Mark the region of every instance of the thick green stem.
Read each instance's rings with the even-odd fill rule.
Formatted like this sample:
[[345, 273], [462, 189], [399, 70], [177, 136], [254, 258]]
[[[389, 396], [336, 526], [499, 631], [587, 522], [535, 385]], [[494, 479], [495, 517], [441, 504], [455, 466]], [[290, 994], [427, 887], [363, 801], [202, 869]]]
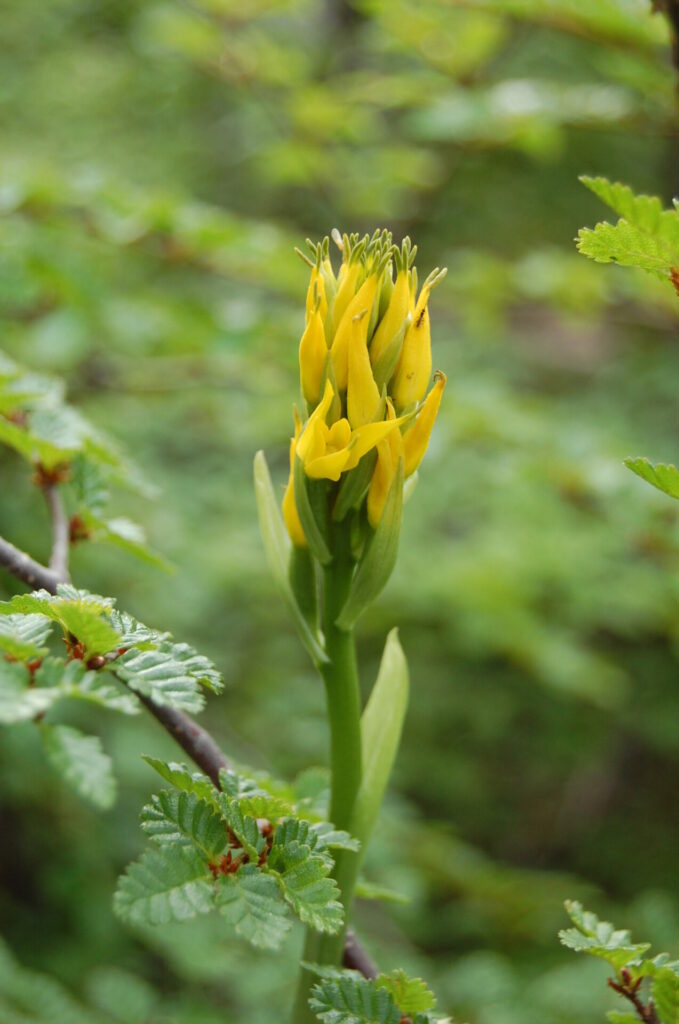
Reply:
[[[335, 555], [332, 563], [325, 568], [323, 582], [323, 626], [328, 662], [320, 669], [325, 684], [330, 735], [331, 796], [330, 819], [338, 829], [349, 829], [356, 797], [362, 778], [361, 704], [353, 631], [339, 630], [335, 623], [349, 593], [354, 567], [349, 551], [348, 537], [344, 531], [335, 535], [333, 548]], [[345, 934], [344, 929], [338, 935], [326, 935], [308, 930], [303, 959], [314, 963], [337, 965], [341, 963]], [[333, 875], [339, 885], [346, 921], [351, 911], [358, 864], [357, 854], [338, 850]], [[315, 979], [308, 971], [302, 971], [293, 1018], [294, 1024], [307, 1024], [316, 1020], [308, 1007], [309, 992]]]

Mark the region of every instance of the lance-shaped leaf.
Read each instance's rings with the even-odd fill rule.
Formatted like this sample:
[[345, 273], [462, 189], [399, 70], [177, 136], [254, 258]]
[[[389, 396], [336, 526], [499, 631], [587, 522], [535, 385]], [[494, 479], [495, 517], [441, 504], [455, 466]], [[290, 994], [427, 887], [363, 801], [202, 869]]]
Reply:
[[397, 558], [402, 512], [403, 482], [403, 460], [401, 459], [389, 491], [381, 517], [376, 529], [368, 541], [364, 554], [359, 564], [346, 602], [337, 620], [337, 627], [348, 630], [353, 626], [363, 611], [379, 594], [387, 582], [393, 570]]
[[398, 638], [397, 630], [393, 629], [388, 635], [377, 678], [361, 720], [363, 773], [360, 787], [355, 802], [350, 832], [362, 843], [362, 849], [366, 847], [377, 817], [397, 753], [408, 703], [409, 685], [408, 666]]
[[325, 521], [327, 510], [325, 503], [326, 484], [324, 480], [312, 480], [307, 477], [302, 460], [295, 454], [293, 473], [295, 502], [300, 521], [310, 550], [319, 563], [323, 565], [329, 564], [332, 557], [326, 541], [327, 525]]
[[141, 828], [156, 842], [162, 844], [178, 844], [195, 847], [209, 860], [218, 857], [225, 849], [228, 844], [228, 837], [224, 820], [213, 808], [210, 804], [200, 799], [193, 793], [178, 791], [163, 791], [152, 797], [151, 802], [144, 807], [141, 813]]
[[116, 786], [110, 757], [104, 753], [99, 737], [85, 735], [76, 729], [62, 725], [51, 725], [42, 724], [41, 731], [44, 748], [50, 762], [68, 784], [72, 786], [80, 796], [103, 809], [109, 808], [115, 802]]
[[654, 464], [644, 457], [630, 457], [624, 460], [626, 466], [634, 473], [666, 494], [674, 498], [679, 498], [679, 469], [671, 464]]
[[256, 947], [274, 949], [279, 947], [291, 928], [288, 907], [281, 896], [278, 884], [273, 877], [248, 864], [241, 867], [237, 873], [223, 876], [219, 880], [216, 901], [218, 909], [239, 935]]
[[130, 865], [124, 875], [120, 878], [114, 900], [114, 910], [122, 919], [134, 924], [162, 925], [195, 917], [198, 913], [206, 913], [213, 909], [215, 902], [215, 886], [206, 861], [197, 851], [183, 846], [151, 846], [139, 860]]
[[328, 659], [323, 647], [321, 634], [304, 615], [293, 593], [288, 573], [291, 545], [274, 492], [270, 475], [264, 454], [261, 450], [256, 454], [254, 462], [254, 479], [260, 529], [270, 570], [278, 587], [292, 614], [301, 640], [316, 665], [326, 663]]

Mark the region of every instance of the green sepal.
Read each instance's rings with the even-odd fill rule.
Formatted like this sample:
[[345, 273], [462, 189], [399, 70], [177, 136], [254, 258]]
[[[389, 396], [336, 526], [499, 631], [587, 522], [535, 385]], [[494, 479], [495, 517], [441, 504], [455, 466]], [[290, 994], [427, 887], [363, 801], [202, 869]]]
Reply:
[[326, 541], [327, 531], [327, 497], [325, 480], [313, 481], [306, 475], [303, 464], [297, 455], [294, 460], [293, 478], [295, 502], [300, 521], [311, 553], [323, 565], [329, 564], [332, 557]]
[[389, 342], [381, 355], [376, 361], [373, 367], [373, 376], [377, 385], [380, 390], [388, 384], [396, 369], [406, 332], [412, 321], [412, 317], [409, 313], [402, 323], [399, 329]]
[[[349, 832], [361, 843], [361, 851], [365, 850], [374, 826], [398, 749], [408, 703], [409, 689], [409, 676], [407, 662], [398, 638], [398, 630], [392, 629], [387, 638], [377, 678], [361, 719], [362, 756], [363, 770], [362, 779], [355, 803]], [[359, 853], [359, 865], [363, 854]]]
[[275, 581], [293, 616], [300, 639], [316, 665], [327, 663], [328, 659], [323, 646], [322, 634], [310, 625], [297, 600], [293, 591], [288, 573], [289, 567], [291, 543], [286, 530], [275, 494], [264, 452], [259, 450], [254, 459], [254, 479], [260, 529], [269, 566]]
[[348, 630], [353, 626], [363, 611], [378, 595], [386, 584], [394, 567], [398, 550], [402, 512], [404, 460], [401, 459], [389, 491], [380, 522], [366, 546], [365, 553], [359, 565], [346, 602], [336, 621], [338, 628]]
[[363, 456], [356, 467], [349, 472], [344, 474], [339, 489], [332, 516], [334, 521], [341, 522], [350, 510], [360, 507], [369, 489], [377, 457], [377, 452], [374, 448]]

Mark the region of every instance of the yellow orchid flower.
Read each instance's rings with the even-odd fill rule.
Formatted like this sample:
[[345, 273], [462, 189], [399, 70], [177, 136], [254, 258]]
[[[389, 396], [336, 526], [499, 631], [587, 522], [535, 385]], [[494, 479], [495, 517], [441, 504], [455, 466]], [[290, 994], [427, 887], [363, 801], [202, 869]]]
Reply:
[[365, 424], [353, 431], [349, 419], [341, 418], [329, 427], [324, 420], [330, 409], [334, 395], [334, 390], [330, 381], [326, 381], [323, 398], [306, 423], [296, 446], [296, 453], [302, 461], [306, 474], [311, 478], [338, 481], [342, 473], [355, 468], [362, 457], [405, 421], [406, 417]]
[[404, 470], [406, 477], [410, 476], [418, 467], [427, 449], [435, 420], [437, 416], [442, 396], [446, 383], [446, 375], [440, 371], [436, 372], [434, 385], [427, 397], [412, 427], [406, 433], [403, 438], [403, 446], [405, 462]]

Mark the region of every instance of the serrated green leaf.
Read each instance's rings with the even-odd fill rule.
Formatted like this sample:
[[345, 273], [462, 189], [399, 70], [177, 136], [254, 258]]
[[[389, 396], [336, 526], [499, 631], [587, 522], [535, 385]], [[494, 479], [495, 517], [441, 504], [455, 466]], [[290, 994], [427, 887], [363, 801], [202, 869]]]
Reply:
[[221, 674], [212, 661], [204, 655], [200, 654], [192, 647], [185, 643], [172, 643], [170, 647], [173, 658], [183, 665], [184, 670], [193, 677], [196, 681], [216, 694], [222, 693], [224, 687], [224, 682]]
[[152, 797], [151, 802], [144, 807], [141, 813], [141, 828], [156, 842], [162, 844], [174, 844], [193, 845], [209, 860], [216, 858], [224, 851], [228, 844], [228, 837], [224, 821], [215, 811], [213, 805], [198, 798], [195, 793], [180, 791], [163, 791]]
[[392, 573], [397, 557], [402, 514], [403, 480], [403, 460], [401, 459], [391, 485], [379, 523], [367, 543], [365, 552], [359, 564], [346, 602], [337, 620], [337, 624], [340, 629], [350, 629], [368, 605], [372, 603], [383, 589]]
[[51, 621], [42, 615], [31, 615], [13, 614], [0, 616], [0, 651], [22, 661], [31, 661], [43, 657], [47, 649], [44, 645], [51, 631]]
[[103, 809], [111, 807], [115, 800], [116, 786], [110, 757], [103, 752], [100, 739], [95, 736], [87, 736], [70, 726], [42, 724], [41, 731], [44, 748], [50, 762], [68, 784], [72, 786], [80, 796]]
[[279, 797], [265, 794], [242, 797], [239, 801], [239, 805], [243, 813], [255, 819], [265, 819], [274, 822], [287, 815], [291, 814], [293, 809], [289, 803]]
[[294, 841], [271, 852], [268, 863], [275, 873], [284, 896], [302, 922], [309, 925], [318, 931], [334, 934], [343, 926], [343, 908], [339, 900], [340, 894], [336, 882], [329, 876], [330, 866], [326, 858], [314, 852], [307, 846]]
[[38, 687], [29, 687], [30, 676], [26, 667], [21, 662], [10, 662], [0, 657], [0, 724], [11, 724], [31, 720], [51, 706], [59, 696], [56, 690]]
[[672, 464], [653, 464], [645, 457], [629, 457], [624, 460], [625, 465], [637, 475], [658, 489], [672, 497], [679, 498], [679, 469]]
[[42, 590], [29, 594], [17, 595], [7, 602], [0, 602], [0, 615], [42, 615], [58, 623], [66, 634], [75, 637], [83, 646], [86, 656], [105, 654], [116, 648], [119, 641], [119, 635], [108, 619], [112, 603], [106, 599], [80, 591], [67, 585], [60, 585], [56, 596]]
[[398, 639], [398, 634], [395, 628], [388, 634], [377, 678], [361, 719], [363, 772], [361, 783], [355, 802], [350, 831], [361, 843], [364, 850], [373, 830], [398, 750], [405, 716], [408, 704], [409, 686], [408, 666]]
[[221, 794], [219, 801], [221, 811], [226, 819], [231, 830], [252, 862], [257, 862], [259, 855], [264, 848], [265, 842], [259, 830], [256, 820], [243, 812], [240, 807], [239, 801], [230, 799], [226, 794]]
[[168, 706], [190, 712], [200, 711], [204, 706], [205, 701], [196, 678], [187, 671], [183, 663], [175, 657], [171, 646], [165, 648], [149, 650], [138, 650], [133, 648], [127, 651], [115, 661], [115, 673], [132, 689], [148, 697], [161, 706]]
[[260, 530], [270, 570], [278, 587], [292, 614], [301, 640], [316, 665], [327, 663], [327, 656], [324, 649], [322, 635], [308, 620], [303, 613], [295, 597], [291, 587], [288, 572], [291, 545], [274, 492], [270, 475], [263, 451], [258, 451], [254, 461], [254, 480]]
[[621, 219], [614, 225], [607, 222], [598, 223], [594, 229], [582, 229], [578, 234], [578, 250], [598, 262], [615, 262], [622, 265], [638, 267], [666, 280], [672, 271], [679, 266], [679, 215], [676, 210], [663, 210], [659, 198], [646, 196], [635, 196], [631, 189], [619, 183], [611, 183], [603, 178], [586, 178], [580, 179], [605, 202], [621, 215]]
[[234, 927], [238, 934], [257, 948], [278, 949], [291, 927], [287, 905], [281, 897], [278, 885], [273, 877], [264, 873], [253, 865], [247, 864], [240, 868], [237, 873], [220, 877], [216, 899], [217, 907], [230, 925]]
[[655, 1010], [662, 1024], [679, 1024], [679, 976], [669, 968], [665, 967], [659, 970], [653, 977], [651, 991]]
[[596, 915], [587, 911], [576, 901], [567, 901], [566, 908], [575, 926], [574, 928], [562, 930], [559, 934], [561, 943], [576, 952], [583, 952], [606, 961], [617, 970], [642, 956], [651, 946], [647, 943], [633, 944], [628, 930], [616, 930], [610, 922], [600, 921]]
[[60, 698], [79, 699], [126, 714], [136, 714], [141, 710], [137, 698], [107, 672], [88, 670], [83, 662], [78, 659], [68, 661], [54, 657], [46, 657], [34, 675], [34, 681], [39, 687], [59, 689], [54, 699]]
[[185, 846], [151, 846], [139, 860], [130, 865], [125, 873], [119, 880], [114, 899], [114, 910], [124, 920], [134, 924], [164, 925], [174, 921], [183, 921], [212, 910], [215, 904], [215, 886], [206, 861], [197, 851]]
[[436, 999], [426, 983], [420, 978], [411, 978], [401, 969], [397, 969], [388, 974], [380, 974], [375, 981], [376, 987], [386, 989], [392, 996], [402, 1014], [410, 1015], [425, 1012], [434, 1008], [436, 1004]]
[[143, 760], [150, 766], [166, 781], [172, 784], [178, 789], [188, 793], [194, 793], [198, 798], [207, 802], [216, 809], [220, 808], [220, 793], [208, 777], [201, 773], [191, 771], [186, 765], [175, 762], [165, 762], [159, 759], [146, 755], [142, 755]]
[[377, 988], [371, 980], [351, 976], [338, 979], [324, 979], [312, 988], [309, 1005], [318, 1018], [326, 1024], [400, 1024], [402, 1014], [395, 1004], [392, 996], [385, 988]]

